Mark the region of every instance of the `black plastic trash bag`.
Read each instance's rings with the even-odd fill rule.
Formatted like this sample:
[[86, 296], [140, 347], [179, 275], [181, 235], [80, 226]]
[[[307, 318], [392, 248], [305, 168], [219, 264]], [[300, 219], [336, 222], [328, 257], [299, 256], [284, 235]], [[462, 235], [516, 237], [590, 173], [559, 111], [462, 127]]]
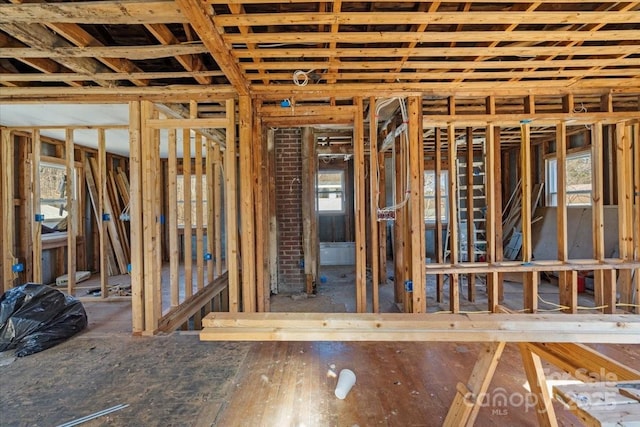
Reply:
[[20, 357], [36, 353], [61, 343], [87, 326], [87, 317], [83, 306], [80, 301], [46, 285], [28, 283], [8, 290], [0, 298], [0, 352], [16, 348], [16, 356]]

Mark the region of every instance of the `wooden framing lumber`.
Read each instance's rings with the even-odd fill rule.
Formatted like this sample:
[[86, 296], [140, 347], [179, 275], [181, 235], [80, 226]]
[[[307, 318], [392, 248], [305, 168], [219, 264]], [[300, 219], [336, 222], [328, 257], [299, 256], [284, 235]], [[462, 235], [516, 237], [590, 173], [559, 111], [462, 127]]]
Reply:
[[241, 238], [242, 284], [242, 312], [256, 312], [256, 269], [255, 246], [255, 221], [252, 166], [253, 146], [252, 136], [253, 112], [251, 97], [245, 95], [241, 95], [238, 102], [239, 116], [239, 174]]
[[36, 283], [42, 283], [42, 248], [41, 231], [42, 227], [41, 222], [34, 220], [36, 214], [40, 214], [41, 204], [40, 179], [40, 167], [41, 143], [39, 130], [33, 130], [31, 142], [32, 146], [31, 151], [31, 186], [32, 192], [31, 197], [32, 201], [31, 224], [32, 255], [33, 265], [32, 269], [33, 281]]
[[[442, 129], [438, 127], [434, 129], [435, 149], [434, 159], [435, 159], [434, 173], [435, 213], [435, 240], [434, 244], [436, 253], [435, 260], [437, 264], [444, 263], [444, 255], [442, 213], [442, 208], [441, 204], [442, 192], [441, 178], [442, 172]], [[438, 274], [436, 277], [436, 302], [443, 303], [444, 275]]]
[[[496, 169], [496, 152], [500, 150], [496, 145], [496, 140], [495, 136], [496, 128], [492, 125], [488, 125], [485, 131], [485, 169], [486, 173], [485, 192], [487, 210], [485, 220], [486, 228], [485, 230], [487, 243], [486, 250], [486, 258], [487, 262], [492, 263], [496, 261], [496, 254], [497, 246], [502, 247], [502, 241], [497, 232], [497, 225], [502, 219], [498, 213], [501, 209], [501, 205], [496, 208], [497, 202], [497, 196], [499, 192], [496, 182], [500, 175]], [[487, 283], [487, 288], [488, 308], [490, 312], [496, 312], [496, 308], [499, 303], [498, 296], [498, 273], [494, 271], [487, 273], [486, 279]]]
[[[457, 264], [459, 259], [459, 246], [458, 223], [457, 212], [458, 214], [458, 203], [457, 196], [458, 192], [457, 173], [457, 149], [455, 135], [455, 126], [451, 124], [447, 128], [448, 159], [447, 157], [449, 174], [448, 185], [448, 200], [449, 216], [448, 221], [449, 233], [449, 257], [451, 264]], [[452, 272], [449, 277], [449, 297], [450, 311], [456, 313], [460, 310], [459, 293], [459, 274], [456, 272]]]
[[463, 426], [473, 426], [480, 408], [481, 400], [486, 393], [505, 346], [505, 342], [494, 342], [486, 346], [475, 364], [469, 380], [467, 384], [458, 383], [457, 388], [457, 393], [452, 404], [442, 426], [450, 427]]
[[160, 248], [159, 236], [156, 225], [159, 221], [160, 214], [156, 192], [156, 183], [158, 179], [156, 173], [157, 169], [155, 159], [158, 148], [157, 132], [146, 125], [147, 120], [154, 118], [157, 114], [151, 102], [142, 100], [141, 107], [141, 119], [142, 127], [141, 132], [142, 154], [141, 158], [142, 166], [142, 210], [144, 253], [144, 280], [145, 334], [152, 334], [156, 328], [161, 312], [161, 299], [157, 292], [161, 287], [160, 267], [156, 253]]
[[217, 189], [215, 183], [215, 167], [214, 150], [215, 144], [212, 140], [207, 140], [205, 150], [205, 168], [206, 190], [207, 207], [206, 224], [206, 240], [207, 238], [206, 251], [211, 258], [207, 264], [207, 283], [212, 282], [215, 276], [215, 265], [217, 261], [215, 250], [216, 242], [218, 235], [215, 228], [215, 214], [216, 210], [215, 206], [217, 201], [215, 193]]
[[199, 337], [204, 341], [223, 341], [230, 340], [253, 341], [429, 341], [452, 342], [488, 342], [621, 343], [637, 343], [637, 337], [640, 332], [640, 319], [633, 315], [580, 314], [575, 315], [557, 314], [469, 314], [363, 313], [359, 314], [347, 313], [210, 313], [203, 321], [204, 328]]
[[[2, 196], [1, 202], [2, 206], [2, 214], [3, 224], [14, 224], [15, 220], [14, 199], [14, 153], [15, 149], [12, 131], [4, 127], [0, 127], [1, 158], [3, 166], [0, 173]], [[8, 226], [9, 227], [2, 226], [2, 265], [3, 287], [5, 293], [15, 285], [15, 274], [11, 267], [17, 262], [13, 254], [14, 248], [15, 234], [14, 227]]]
[[316, 224], [316, 210], [315, 205], [317, 166], [316, 142], [312, 129], [306, 126], [302, 130], [302, 202], [302, 231], [303, 229], [302, 241], [304, 260], [305, 286], [305, 290], [307, 294], [314, 294], [317, 281], [317, 271], [318, 253], [317, 249], [318, 243], [318, 236]]
[[410, 216], [411, 250], [412, 257], [411, 268], [411, 278], [413, 283], [412, 304], [414, 313], [421, 313], [426, 311], [426, 288], [425, 265], [425, 235], [424, 212], [424, 172], [423, 131], [421, 111], [421, 97], [409, 97], [408, 102], [409, 126], [409, 157], [410, 179], [410, 196], [409, 200]]
[[[618, 215], [618, 227], [619, 255], [621, 259], [628, 260], [633, 258], [633, 204], [634, 200], [633, 189], [633, 147], [631, 137], [630, 126], [623, 122], [615, 124], [615, 141], [617, 165], [616, 169], [617, 173]], [[620, 303], [625, 304], [633, 304], [632, 285], [632, 275], [630, 270], [620, 270], [618, 274], [617, 287], [616, 291], [620, 296]]]
[[366, 244], [365, 191], [364, 139], [364, 115], [362, 98], [354, 98], [356, 109], [354, 124], [354, 136], [353, 140], [354, 152], [354, 185], [355, 183], [354, 200], [355, 236], [356, 262], [355, 282], [356, 289], [356, 312], [363, 313], [367, 311], [366, 272]]
[[[190, 297], [193, 293], [193, 259], [192, 238], [193, 234], [192, 215], [192, 197], [191, 175], [192, 166], [191, 157], [192, 149], [190, 128], [183, 128], [183, 151], [182, 164], [183, 186], [183, 196], [184, 216], [183, 237], [184, 267], [184, 282], [185, 298]], [[189, 113], [193, 116], [197, 116], [197, 106], [192, 101]]]
[[519, 344], [525, 372], [529, 383], [530, 391], [535, 397], [535, 408], [539, 426], [550, 427], [557, 427], [558, 425], [555, 415], [553, 405], [551, 401], [552, 397], [548, 387], [540, 356], [530, 351], [526, 344]]
[[177, 181], [177, 133], [175, 129], [168, 129], [168, 210], [167, 214], [168, 218], [168, 228], [170, 253], [169, 258], [169, 276], [170, 298], [170, 306], [174, 307], [179, 305], [179, 245], [177, 209], [178, 202]]
[[131, 232], [131, 267], [132, 311], [132, 330], [134, 334], [140, 334], [145, 330], [144, 279], [144, 252], [142, 212], [143, 212], [142, 201], [143, 178], [142, 161], [142, 124], [141, 105], [140, 101], [129, 102], [130, 144], [130, 204]]
[[[106, 135], [104, 129], [99, 129], [98, 132], [98, 197], [98, 206], [96, 218], [99, 234], [100, 262], [100, 280], [101, 296], [103, 299], [108, 297], [108, 282], [107, 259], [106, 255], [107, 251], [107, 224], [103, 220], [102, 215], [105, 211], [106, 183], [107, 164], [106, 163]], [[85, 165], [85, 176], [87, 173], [87, 168]]]
[[[465, 204], [466, 216], [467, 256], [467, 261], [474, 262], [476, 258], [475, 253], [475, 237], [474, 190], [474, 158], [473, 135], [473, 127], [467, 127], [465, 132], [466, 142], [466, 166], [465, 170], [466, 182], [466, 199]], [[467, 299], [471, 302], [475, 302], [475, 297], [476, 277], [474, 273], [467, 275]]]
[[76, 182], [77, 177], [76, 172], [74, 155], [75, 151], [72, 129], [66, 129], [65, 146], [66, 178], [67, 227], [67, 272], [68, 276], [67, 287], [67, 293], [70, 295], [75, 295], [75, 286], [76, 282], [75, 277], [77, 266], [77, 248], [78, 210], [78, 198], [77, 194], [79, 183]]
[[371, 266], [372, 278], [371, 282], [372, 296], [372, 310], [375, 314], [379, 312], [379, 297], [380, 265], [379, 258], [382, 254], [378, 251], [379, 245], [379, 235], [377, 214], [379, 195], [379, 182], [380, 178], [378, 174], [379, 163], [378, 156], [378, 147], [377, 136], [378, 138], [376, 107], [376, 98], [372, 96], [369, 100], [369, 179], [370, 186], [369, 191], [370, 232], [371, 258]]
[[[633, 151], [634, 161], [634, 184], [633, 188], [634, 198], [634, 209], [633, 213], [634, 219], [634, 260], [640, 260], [640, 123], [635, 123], [632, 127], [632, 136], [634, 147]], [[632, 298], [636, 305], [632, 311], [640, 315], [640, 266], [634, 270], [633, 277], [633, 291]]]
[[162, 317], [159, 321], [156, 332], [171, 332], [189, 320], [193, 316], [197, 314], [203, 306], [220, 294], [228, 285], [228, 273], [224, 273], [191, 296], [183, 301], [179, 306], [173, 307], [167, 312]]
[[235, 104], [235, 100], [226, 100], [226, 107], [227, 126], [226, 131], [226, 148], [224, 158], [226, 222], [227, 250], [226, 257], [229, 285], [229, 296], [228, 307], [230, 312], [238, 312], [240, 308], [239, 293], [239, 272], [238, 259], [239, 253], [238, 240], [237, 213], [238, 199], [236, 182], [237, 166], [236, 155]]
[[[558, 122], [556, 126], [556, 148], [557, 204], [556, 212], [557, 218], [557, 230], [558, 260], [564, 262], [568, 261], [567, 210], [567, 194], [566, 190], [567, 182], [566, 171], [567, 149], [567, 135], [565, 122]], [[578, 293], [577, 284], [577, 272], [563, 271], [558, 273], [559, 281], [559, 304], [568, 308], [564, 312], [577, 313], [577, 297]]]
[[202, 152], [206, 145], [206, 140], [201, 136], [196, 136], [195, 151], [195, 203], [196, 209], [195, 213], [196, 237], [196, 287], [198, 290], [204, 287], [205, 283], [204, 266], [205, 259], [204, 254], [204, 212], [203, 181], [203, 154]]
[[[532, 201], [531, 144], [531, 128], [529, 122], [521, 124], [520, 168], [521, 186], [521, 219], [520, 219], [522, 235], [522, 260], [523, 264], [531, 263], [533, 250], [532, 241], [531, 223], [533, 206]], [[531, 313], [536, 313], [538, 306], [538, 299], [537, 301], [539, 277], [538, 273], [528, 271], [523, 274], [523, 303], [524, 309]]]
[[[604, 239], [604, 212], [603, 189], [603, 127], [601, 122], [596, 122], [591, 127], [591, 138], [592, 186], [592, 202], [591, 200], [592, 214], [593, 250], [593, 258], [598, 261], [603, 260], [605, 256]], [[611, 313], [615, 312], [615, 306], [611, 305], [616, 303], [608, 300], [606, 296], [609, 293], [610, 287], [615, 287], [615, 280], [611, 283], [606, 283], [604, 272], [600, 271], [594, 271], [594, 298], [596, 306], [602, 307], [602, 311]], [[615, 296], [615, 289], [613, 293]]]

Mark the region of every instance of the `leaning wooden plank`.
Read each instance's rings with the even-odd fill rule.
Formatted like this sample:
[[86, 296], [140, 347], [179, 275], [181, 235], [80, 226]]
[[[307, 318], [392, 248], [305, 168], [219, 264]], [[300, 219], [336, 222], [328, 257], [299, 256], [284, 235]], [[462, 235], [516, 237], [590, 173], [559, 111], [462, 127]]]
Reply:
[[[113, 221], [107, 221], [107, 228], [118, 266], [119, 272], [121, 274], [126, 274], [127, 270], [127, 260], [125, 257], [115, 224]], [[104, 204], [104, 213], [113, 219], [113, 212], [110, 199], [107, 197]], [[96, 176], [97, 172], [97, 165], [95, 159], [87, 160], [86, 158], [84, 161], [89, 163], [92, 172], [92, 176]], [[84, 169], [87, 169], [86, 164]]]
[[178, 306], [172, 308], [162, 316], [158, 323], [158, 331], [169, 332], [175, 329], [184, 323], [217, 295], [227, 288], [228, 284], [228, 273], [226, 272], [218, 277], [212, 282], [185, 300]]
[[[95, 218], [99, 226], [103, 225], [101, 210], [100, 212], [98, 200], [100, 199], [91, 168], [86, 157], [83, 161], [83, 168], [85, 172], [85, 180], [87, 184], [88, 192]], [[112, 245], [105, 245], [107, 260], [108, 271], [110, 275], [120, 274], [113, 250]]]

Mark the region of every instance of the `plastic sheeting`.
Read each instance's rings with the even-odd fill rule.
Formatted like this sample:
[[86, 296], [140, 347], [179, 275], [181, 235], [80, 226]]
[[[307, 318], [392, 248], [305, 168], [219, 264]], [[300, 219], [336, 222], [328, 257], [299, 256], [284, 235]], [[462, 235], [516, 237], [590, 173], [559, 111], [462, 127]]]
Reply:
[[0, 298], [0, 352], [15, 349], [18, 357], [29, 355], [54, 346], [66, 340], [80, 331], [87, 326], [87, 315], [81, 302], [49, 286], [32, 283], [28, 283], [8, 290]]

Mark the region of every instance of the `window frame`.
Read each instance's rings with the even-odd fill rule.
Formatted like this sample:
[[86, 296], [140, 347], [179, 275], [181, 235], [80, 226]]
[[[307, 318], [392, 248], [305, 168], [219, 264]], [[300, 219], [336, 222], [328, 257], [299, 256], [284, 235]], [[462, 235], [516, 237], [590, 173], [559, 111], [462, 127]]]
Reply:
[[[339, 169], [324, 169], [317, 172], [316, 189], [316, 211], [321, 215], [337, 215], [346, 213], [346, 183], [345, 170]], [[320, 186], [320, 174], [340, 174], [340, 190], [329, 191], [331, 190], [321, 191]], [[321, 209], [320, 194], [339, 194], [339, 198], [341, 199], [341, 208], [338, 210], [333, 210], [329, 209], [325, 210]]]
[[[554, 155], [545, 159], [545, 187], [546, 205], [550, 207], [557, 207], [558, 203], [557, 196], [558, 192], [557, 167], [557, 156]], [[568, 173], [566, 178], [567, 184], [566, 195], [567, 193], [567, 206], [587, 207], [592, 205], [593, 177], [590, 173], [590, 186], [589, 190], [578, 190], [570, 191], [568, 183], [570, 178], [569, 179]], [[582, 150], [572, 153], [568, 153], [566, 157], [566, 163], [583, 158], [589, 158], [590, 163], [592, 160], [592, 154], [590, 150]], [[587, 203], [577, 203], [571, 201], [571, 195], [582, 195], [588, 194]], [[567, 169], [565, 164], [565, 171]]]
[[[435, 183], [435, 170], [424, 169], [424, 186], [423, 190], [424, 204], [424, 220], [426, 224], [436, 224], [435, 209], [435, 202], [436, 198], [435, 189], [435, 184], [433, 190], [434, 195], [427, 195], [427, 175], [434, 175], [434, 185]], [[448, 224], [448, 199], [449, 195], [448, 184], [449, 177], [448, 170], [440, 170], [440, 187], [441, 207], [442, 205], [440, 222], [443, 224]], [[427, 200], [433, 200], [434, 206], [434, 212], [433, 216], [427, 216]]]

